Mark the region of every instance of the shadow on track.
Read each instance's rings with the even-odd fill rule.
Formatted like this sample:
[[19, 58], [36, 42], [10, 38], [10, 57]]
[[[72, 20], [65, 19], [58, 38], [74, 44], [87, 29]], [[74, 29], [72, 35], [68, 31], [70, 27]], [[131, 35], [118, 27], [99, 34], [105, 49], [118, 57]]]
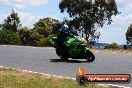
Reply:
[[68, 60], [56, 59], [50, 59], [50, 62], [54, 62], [55, 63], [59, 62], [72, 63], [90, 63], [86, 61], [73, 60]]

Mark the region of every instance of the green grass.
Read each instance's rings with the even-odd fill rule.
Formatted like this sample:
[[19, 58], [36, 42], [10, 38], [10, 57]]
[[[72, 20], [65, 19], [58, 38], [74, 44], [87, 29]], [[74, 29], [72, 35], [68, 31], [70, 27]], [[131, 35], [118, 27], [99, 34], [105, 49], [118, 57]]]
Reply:
[[18, 71], [14, 69], [6, 68], [0, 68], [0, 88], [106, 88], [104, 87], [99, 86], [92, 84], [88, 84], [81, 86], [76, 83], [76, 81], [68, 79], [61, 78], [57, 78], [49, 76], [39, 75], [41, 74], [35, 74], [24, 72]]

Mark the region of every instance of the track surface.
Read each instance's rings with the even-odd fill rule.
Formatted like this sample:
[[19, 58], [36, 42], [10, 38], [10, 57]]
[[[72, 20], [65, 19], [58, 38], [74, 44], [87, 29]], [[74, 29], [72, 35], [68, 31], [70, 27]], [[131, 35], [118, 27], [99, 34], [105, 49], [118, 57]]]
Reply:
[[[73, 60], [71, 59], [67, 62], [60, 60], [60, 59], [56, 54], [54, 49], [52, 48], [39, 48], [27, 47], [9, 46], [0, 46], [0, 66], [11, 67], [24, 70], [28, 70], [40, 72], [49, 74], [54, 75], [59, 75], [64, 76], [75, 77], [78, 67], [81, 66], [85, 69], [87, 73], [92, 74], [128, 74], [132, 75], [132, 54], [110, 53], [98, 52], [94, 52], [96, 58], [94, 62], [90, 63], [86, 62], [87, 61], [82, 59], [77, 60]], [[120, 86], [132, 87], [132, 83], [128, 84], [125, 84]]]

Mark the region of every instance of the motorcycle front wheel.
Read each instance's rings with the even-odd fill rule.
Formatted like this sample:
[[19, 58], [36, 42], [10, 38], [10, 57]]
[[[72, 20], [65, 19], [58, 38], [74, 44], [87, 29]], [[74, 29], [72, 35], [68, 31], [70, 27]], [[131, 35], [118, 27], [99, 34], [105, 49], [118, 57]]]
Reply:
[[91, 51], [87, 51], [85, 55], [85, 59], [89, 62], [93, 62], [95, 60], [95, 56], [94, 55]]
[[56, 54], [63, 60], [67, 61], [68, 60], [68, 56], [67, 58], [64, 53], [59, 49], [56, 49]]
[[61, 57], [63, 56], [59, 57], [63, 60], [68, 61], [68, 57]]

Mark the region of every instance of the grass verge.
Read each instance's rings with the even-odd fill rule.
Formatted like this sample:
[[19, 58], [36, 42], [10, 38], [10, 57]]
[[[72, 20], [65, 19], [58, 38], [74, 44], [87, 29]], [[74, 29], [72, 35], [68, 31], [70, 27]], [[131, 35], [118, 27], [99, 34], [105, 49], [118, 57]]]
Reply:
[[38, 74], [31, 73], [19, 71], [14, 69], [8, 68], [0, 68], [0, 88], [107, 88], [105, 87], [98, 86], [94, 84], [89, 84], [83, 85], [81, 86], [76, 83], [76, 81], [70, 79], [60, 78], [48, 76], [46, 76]]

